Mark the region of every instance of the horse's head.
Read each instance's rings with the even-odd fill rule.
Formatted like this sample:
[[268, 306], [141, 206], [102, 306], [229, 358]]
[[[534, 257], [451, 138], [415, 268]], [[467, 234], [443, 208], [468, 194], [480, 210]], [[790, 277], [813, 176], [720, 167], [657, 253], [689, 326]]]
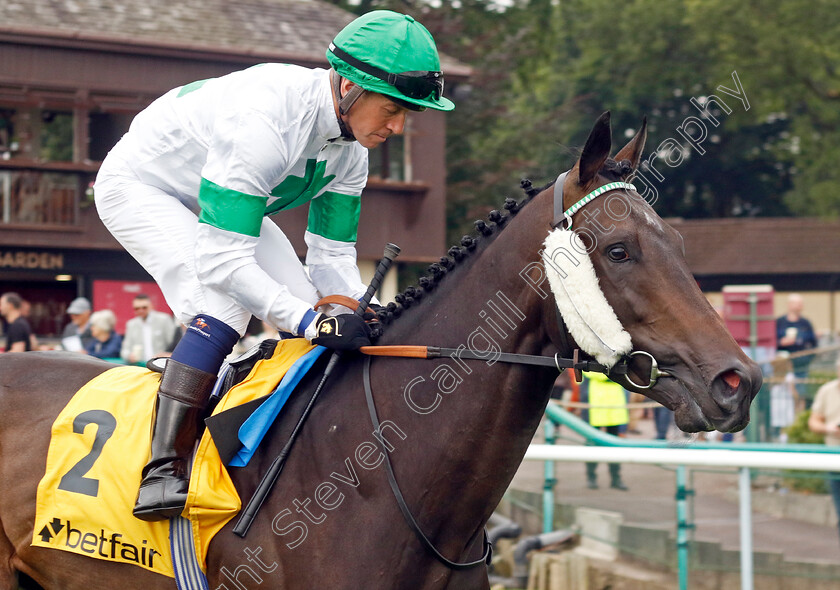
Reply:
[[[684, 431], [712, 430], [738, 431], [749, 422], [749, 405], [763, 381], [758, 366], [745, 355], [701, 292], [686, 263], [683, 242], [678, 232], [665, 223], [629, 184], [640, 162], [646, 137], [645, 123], [633, 139], [611, 159], [609, 113], [603, 114], [596, 123], [575, 166], [547, 192], [555, 197], [555, 228], [546, 241], [543, 258], [555, 301], [576, 344], [602, 363], [613, 367], [613, 377], [624, 367], [629, 379], [643, 387], [630, 387], [674, 410], [677, 424]], [[651, 384], [651, 358], [642, 354], [627, 356], [634, 350], [649, 353], [664, 374]]]

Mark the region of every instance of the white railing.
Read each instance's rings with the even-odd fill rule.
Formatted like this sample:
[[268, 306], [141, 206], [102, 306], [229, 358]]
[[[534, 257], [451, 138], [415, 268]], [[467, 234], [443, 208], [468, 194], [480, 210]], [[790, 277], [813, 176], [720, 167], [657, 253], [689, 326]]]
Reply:
[[533, 444], [527, 449], [525, 460], [544, 460], [574, 462], [606, 462], [669, 465], [805, 470], [812, 471], [840, 471], [840, 447], [837, 454], [819, 454], [706, 449], [607, 447], [568, 445], [551, 445]]
[[753, 590], [752, 513], [749, 469], [753, 468], [840, 472], [840, 452], [835, 454], [825, 453], [773, 452], [709, 449], [640, 448], [533, 444], [527, 449], [525, 460], [577, 462], [604, 462], [684, 466], [739, 467], [739, 502], [741, 569], [741, 590]]

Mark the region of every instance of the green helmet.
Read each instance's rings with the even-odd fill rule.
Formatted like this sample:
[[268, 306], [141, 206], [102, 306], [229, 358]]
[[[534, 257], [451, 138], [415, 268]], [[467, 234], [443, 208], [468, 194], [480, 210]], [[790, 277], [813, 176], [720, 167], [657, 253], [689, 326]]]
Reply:
[[385, 10], [376, 10], [357, 18], [338, 33], [326, 52], [326, 56], [333, 69], [340, 75], [366, 90], [386, 95], [417, 107], [448, 111], [454, 109], [454, 103], [443, 96], [443, 73], [440, 69], [440, 61], [434, 40], [428, 30], [411, 16]]

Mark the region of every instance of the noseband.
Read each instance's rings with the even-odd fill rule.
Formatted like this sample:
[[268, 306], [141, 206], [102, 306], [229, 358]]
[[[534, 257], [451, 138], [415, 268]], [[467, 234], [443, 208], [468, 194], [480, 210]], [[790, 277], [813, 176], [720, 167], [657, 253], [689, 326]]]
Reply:
[[[644, 393], [654, 387], [660, 377], [672, 377], [670, 373], [660, 370], [656, 359], [649, 353], [645, 351], [632, 351], [621, 356], [618, 362], [610, 368], [605, 367], [601, 370], [595, 370], [606, 374], [612, 380], [621, 385], [626, 389], [638, 393]], [[624, 189], [636, 191], [636, 187], [632, 184], [623, 181], [609, 183], [597, 188], [590, 192], [567, 209], [564, 209], [564, 187], [566, 179], [571, 169], [559, 175], [555, 183], [553, 194], [553, 208], [554, 214], [551, 226], [554, 230], [571, 231], [573, 215], [587, 204], [599, 196], [616, 189]], [[630, 364], [634, 357], [647, 357], [650, 361], [651, 367], [647, 386], [634, 382], [630, 376]], [[571, 349], [568, 329], [558, 309], [557, 319], [561, 337], [565, 349]], [[580, 372], [575, 368], [575, 377], [579, 383], [581, 379]], [[587, 323], [587, 327], [597, 335], [593, 329]], [[557, 368], [562, 371], [558, 363]]]

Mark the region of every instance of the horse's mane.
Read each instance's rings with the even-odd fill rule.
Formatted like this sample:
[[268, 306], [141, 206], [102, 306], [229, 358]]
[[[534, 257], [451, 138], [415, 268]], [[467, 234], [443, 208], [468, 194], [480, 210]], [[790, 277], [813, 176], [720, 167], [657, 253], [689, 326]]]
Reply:
[[[525, 193], [525, 198], [518, 202], [514, 198], [506, 197], [503, 206], [507, 214], [497, 210], [489, 211], [488, 222], [480, 219], [473, 222], [478, 233], [473, 235], [464, 235], [459, 243], [449, 248], [446, 255], [428, 267], [426, 275], [419, 278], [417, 285], [411, 285], [395, 296], [395, 301], [387, 304], [377, 315], [379, 320], [385, 325], [391, 324], [406, 310], [420, 302], [426, 295], [434, 291], [447, 274], [485, 249], [496, 235], [505, 227], [506, 223], [537, 195], [553, 185], [555, 180], [541, 187], [534, 187], [529, 179], [522, 179], [519, 186]], [[633, 170], [629, 160], [616, 161], [608, 157], [600, 173], [614, 180], [625, 177]]]
[[534, 187], [529, 179], [524, 179], [519, 183], [526, 196], [521, 202], [509, 197], [505, 199], [503, 206], [507, 213], [492, 209], [488, 215], [489, 223], [481, 219], [473, 222], [478, 234], [462, 236], [460, 243], [449, 247], [446, 256], [442, 256], [439, 261], [430, 265], [425, 276], [420, 277], [416, 285], [411, 285], [395, 296], [395, 301], [389, 303], [376, 315], [383, 324], [390, 324], [406, 310], [420, 302], [428, 294], [434, 291], [448, 273], [474, 257], [486, 248], [492, 240], [505, 226], [512, 216], [514, 216], [538, 194], [552, 185], [553, 181], [542, 187]]

